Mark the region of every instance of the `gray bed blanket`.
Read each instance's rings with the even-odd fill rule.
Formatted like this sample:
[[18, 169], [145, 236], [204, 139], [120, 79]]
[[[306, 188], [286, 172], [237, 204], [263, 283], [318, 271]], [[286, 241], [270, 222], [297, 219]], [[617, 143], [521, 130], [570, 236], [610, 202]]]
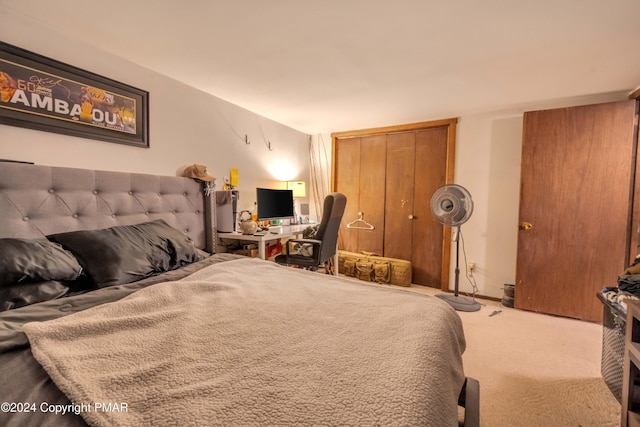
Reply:
[[99, 426], [187, 425], [254, 426], [314, 425], [375, 426], [457, 426], [457, 399], [464, 380], [461, 357], [465, 344], [461, 321], [453, 309], [436, 298], [280, 266], [263, 260], [245, 258], [207, 267], [179, 281], [158, 284], [139, 291], [123, 299], [51, 321], [30, 323], [24, 326], [35, 357], [62, 390], [89, 424]]
[[[148, 286], [163, 282], [179, 280], [209, 265], [236, 259], [243, 257], [229, 253], [218, 253], [210, 256], [200, 261], [135, 282], [113, 286], [78, 295], [66, 297], [5, 311], [0, 312], [0, 354], [20, 348], [28, 346], [28, 341], [22, 330], [23, 325], [30, 322], [51, 320], [85, 310], [98, 305], [118, 300]], [[4, 390], [0, 386], [0, 395]]]

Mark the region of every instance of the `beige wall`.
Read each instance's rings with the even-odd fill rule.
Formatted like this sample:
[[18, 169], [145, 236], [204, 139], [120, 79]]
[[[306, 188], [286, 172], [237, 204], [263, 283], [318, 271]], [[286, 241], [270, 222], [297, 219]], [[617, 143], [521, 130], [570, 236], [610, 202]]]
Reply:
[[[67, 39], [54, 31], [38, 26], [38, 22], [0, 9], [0, 40], [130, 85], [148, 91], [150, 103], [150, 148], [146, 149], [113, 143], [67, 136], [4, 125], [0, 125], [0, 158], [34, 162], [38, 164], [167, 175], [180, 174], [184, 166], [195, 163], [207, 165], [210, 173], [217, 177], [218, 188], [222, 188], [223, 178], [234, 167], [239, 169], [240, 208], [252, 210], [255, 199], [255, 187], [279, 187], [281, 180], [309, 180], [308, 151], [309, 136], [147, 69], [102, 52], [93, 51], [80, 41]], [[251, 144], [247, 145], [243, 140], [246, 134]], [[267, 140], [271, 143], [272, 151], [267, 147]]]

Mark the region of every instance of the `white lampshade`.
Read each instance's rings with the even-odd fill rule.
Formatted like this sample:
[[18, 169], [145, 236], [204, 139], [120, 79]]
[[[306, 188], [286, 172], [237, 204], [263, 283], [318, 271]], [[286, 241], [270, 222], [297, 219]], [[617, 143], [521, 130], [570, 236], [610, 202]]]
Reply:
[[287, 189], [292, 190], [293, 190], [293, 197], [296, 198], [302, 198], [306, 197], [306, 185], [304, 181], [287, 181]]

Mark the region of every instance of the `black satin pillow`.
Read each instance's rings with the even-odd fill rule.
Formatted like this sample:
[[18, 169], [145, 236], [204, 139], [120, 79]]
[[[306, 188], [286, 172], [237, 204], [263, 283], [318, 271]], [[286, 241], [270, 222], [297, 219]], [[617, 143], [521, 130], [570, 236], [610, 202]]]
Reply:
[[82, 268], [72, 253], [65, 250], [58, 244], [42, 239], [35, 240], [11, 238], [2, 238], [0, 242], [0, 286], [22, 282], [57, 280], [74, 280], [81, 274]]
[[77, 231], [46, 236], [52, 241], [59, 243], [74, 254], [84, 269], [98, 287], [102, 287], [133, 282], [158, 273], [174, 269], [198, 260], [195, 246], [185, 234], [171, 227], [163, 219], [150, 222], [126, 226], [117, 226], [105, 229]]
[[69, 286], [63, 282], [57, 281], [44, 281], [42, 282], [37, 282], [23, 283], [3, 286], [0, 290], [0, 311], [4, 311], [21, 307], [41, 302], [56, 299], [68, 295], [70, 291]]
[[86, 275], [82, 274], [76, 280], [70, 281], [49, 281], [25, 282], [10, 284], [0, 287], [0, 311], [4, 311], [51, 300], [83, 293], [96, 289], [91, 280]]

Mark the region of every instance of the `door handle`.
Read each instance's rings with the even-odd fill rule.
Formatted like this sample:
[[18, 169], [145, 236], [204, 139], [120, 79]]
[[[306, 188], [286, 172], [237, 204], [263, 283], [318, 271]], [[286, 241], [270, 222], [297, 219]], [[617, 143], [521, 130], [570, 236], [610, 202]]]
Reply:
[[415, 218], [414, 215], [408, 215], [408, 219], [413, 220]]
[[534, 225], [528, 222], [524, 221], [519, 225], [519, 229], [521, 230], [528, 231], [532, 229]]

